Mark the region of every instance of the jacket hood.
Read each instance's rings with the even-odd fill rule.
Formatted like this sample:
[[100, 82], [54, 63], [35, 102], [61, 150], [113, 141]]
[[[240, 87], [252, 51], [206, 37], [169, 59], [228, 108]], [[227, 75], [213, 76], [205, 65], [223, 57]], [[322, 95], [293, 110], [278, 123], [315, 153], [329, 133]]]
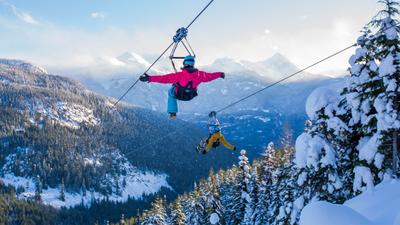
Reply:
[[191, 66], [186, 66], [188, 67], [185, 67], [182, 69], [190, 73], [193, 73], [198, 71], [199, 70]]

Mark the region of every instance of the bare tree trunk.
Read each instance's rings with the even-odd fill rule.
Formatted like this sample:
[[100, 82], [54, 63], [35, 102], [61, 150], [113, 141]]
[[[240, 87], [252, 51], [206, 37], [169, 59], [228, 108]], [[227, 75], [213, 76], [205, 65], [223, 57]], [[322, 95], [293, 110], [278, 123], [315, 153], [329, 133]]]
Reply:
[[396, 131], [394, 132], [393, 133], [393, 175], [396, 176], [397, 176], [398, 170], [398, 159], [399, 161], [398, 152], [398, 146], [397, 137], [398, 135]]

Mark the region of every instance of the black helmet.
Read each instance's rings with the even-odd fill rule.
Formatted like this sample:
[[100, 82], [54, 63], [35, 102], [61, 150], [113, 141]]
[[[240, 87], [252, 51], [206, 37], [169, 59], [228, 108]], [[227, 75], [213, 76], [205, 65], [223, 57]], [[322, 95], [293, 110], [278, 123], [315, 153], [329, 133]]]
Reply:
[[209, 117], [216, 117], [217, 113], [216, 111], [212, 111], [209, 113]]

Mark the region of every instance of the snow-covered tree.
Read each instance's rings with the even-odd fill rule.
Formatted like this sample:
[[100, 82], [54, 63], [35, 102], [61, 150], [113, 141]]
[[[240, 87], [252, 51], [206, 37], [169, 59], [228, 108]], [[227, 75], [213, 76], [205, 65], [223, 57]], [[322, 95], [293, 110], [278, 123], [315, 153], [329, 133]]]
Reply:
[[244, 224], [254, 224], [256, 221], [256, 208], [258, 204], [259, 200], [258, 198], [259, 196], [259, 180], [260, 182], [259, 175], [259, 169], [260, 165], [256, 162], [249, 166], [251, 166], [251, 174], [248, 185], [248, 191], [250, 199], [250, 202], [248, 203], [244, 222], [246, 223]]
[[321, 121], [317, 121], [317, 123], [321, 123], [309, 131], [299, 136], [296, 142], [296, 159], [295, 157], [296, 168], [298, 169], [297, 184], [301, 186], [307, 185], [308, 188], [302, 189], [304, 191], [303, 196], [305, 199], [310, 200], [315, 197], [320, 200], [325, 200], [333, 202], [338, 202], [338, 191], [342, 186], [337, 169], [337, 156], [334, 147], [329, 141], [329, 137], [322, 133], [320, 129], [325, 129], [324, 120]]
[[171, 224], [178, 225], [185, 225], [185, 221], [186, 219], [181, 203], [181, 197], [178, 196], [176, 200], [172, 203], [171, 212]]
[[227, 224], [248, 224], [250, 223], [253, 212], [251, 208], [251, 200], [250, 196], [249, 185], [251, 174], [249, 162], [246, 156], [246, 150], [241, 150], [239, 158], [239, 169], [235, 178], [236, 182], [232, 184], [232, 188], [230, 194], [230, 198], [226, 206]]
[[333, 135], [333, 130], [329, 127], [333, 121], [327, 121], [328, 115], [331, 115], [334, 108], [327, 102], [321, 102], [321, 96], [332, 94], [322, 89], [318, 89], [311, 94], [306, 104], [313, 107], [307, 107], [308, 116], [315, 122], [307, 121], [304, 133], [299, 136], [296, 141], [296, 151], [294, 160], [294, 164], [289, 162], [283, 165], [278, 172], [278, 183], [274, 190], [280, 190], [278, 203], [279, 209], [275, 207], [272, 211], [276, 217], [271, 224], [295, 224], [298, 220], [301, 211], [305, 204], [306, 204], [314, 199], [319, 200], [325, 200], [338, 203], [341, 195], [340, 189], [342, 185], [338, 171], [336, 151], [330, 140]]
[[223, 224], [224, 212], [225, 210], [222, 205], [220, 197], [220, 190], [218, 178], [218, 175], [215, 175], [213, 169], [211, 169], [209, 174], [208, 181], [207, 179], [205, 190], [206, 210], [207, 215], [210, 217], [209, 219], [211, 222], [211, 215], [216, 214], [212, 217], [214, 217], [214, 223], [216, 220], [216, 216], [218, 216], [219, 220], [218, 218], [219, 223]]
[[[267, 210], [264, 216], [264, 223], [274, 225], [279, 225], [294, 224], [298, 221], [299, 212], [303, 206], [301, 195], [298, 194], [296, 182], [294, 174], [298, 171], [294, 168], [292, 159], [293, 157], [293, 148], [288, 144], [285, 148], [283, 144], [281, 149], [276, 151], [272, 143], [268, 146], [266, 155], [263, 161], [266, 161], [265, 168], [270, 173], [266, 173], [269, 177], [267, 185], [267, 193], [263, 194], [267, 198], [268, 204], [264, 210]], [[300, 198], [295, 198], [300, 196]], [[260, 193], [261, 197], [262, 193]]]
[[281, 150], [282, 152], [280, 161], [284, 162], [286, 164], [291, 164], [293, 160], [295, 150], [292, 142], [293, 140], [293, 131], [290, 127], [289, 124], [285, 124], [283, 130], [283, 136], [281, 140]]
[[197, 225], [206, 224], [207, 219], [206, 208], [206, 202], [204, 192], [202, 187], [195, 185], [194, 191], [190, 194], [189, 203], [190, 204], [186, 213], [186, 218], [187, 222], [185, 223], [190, 224]]
[[296, 184], [293, 174], [296, 171], [293, 169], [293, 165], [288, 165], [282, 166], [281, 164], [281, 168], [278, 168], [275, 173], [276, 179], [271, 190], [271, 204], [269, 208], [269, 221], [271, 225], [284, 225], [289, 224], [293, 225], [298, 221], [301, 209], [303, 208], [304, 200], [303, 196], [299, 192], [299, 188]]
[[224, 214], [224, 218], [223, 218], [226, 224], [233, 224], [229, 221], [232, 221], [233, 216], [235, 212], [229, 208], [232, 204], [234, 198], [232, 197], [235, 195], [237, 188], [237, 174], [239, 173], [239, 169], [235, 164], [232, 168], [225, 171], [222, 170], [218, 172], [218, 176], [220, 180], [221, 184], [220, 185], [220, 197], [222, 205], [223, 206], [225, 210]]
[[358, 38], [356, 52], [350, 59], [350, 76], [346, 78], [346, 84], [338, 83], [316, 89], [308, 98], [306, 110], [310, 120], [304, 133], [297, 138], [296, 143], [295, 166], [295, 177], [298, 193], [292, 192], [294, 200], [292, 208], [304, 205], [313, 200], [323, 200], [340, 203], [357, 193], [375, 185], [384, 179], [385, 174], [391, 174], [392, 152], [391, 148], [388, 144], [392, 137], [394, 130], [398, 132], [400, 127], [399, 112], [400, 46], [398, 12], [399, 2], [391, 0], [381, 0], [385, 7], [363, 30], [362, 35]]
[[276, 200], [272, 194], [272, 189], [273, 185], [276, 181], [275, 172], [279, 164], [278, 160], [276, 157], [276, 151], [273, 143], [271, 141], [266, 148], [260, 163], [258, 178], [258, 190], [257, 197], [258, 201], [254, 211], [254, 216], [255, 220], [261, 224], [266, 224], [270, 216], [269, 211], [272, 203]]
[[353, 170], [354, 174], [353, 187], [355, 193], [370, 188], [381, 181], [385, 174], [394, 173], [390, 170], [392, 165], [392, 151], [390, 147], [390, 141], [392, 140], [393, 132], [400, 130], [399, 102], [400, 68], [399, 64], [400, 54], [400, 40], [399, 38], [400, 30], [398, 18], [399, 14], [399, 2], [391, 0], [383, 0], [379, 2], [384, 4], [385, 8], [377, 14], [369, 24], [365, 27], [363, 35], [358, 40], [358, 47], [355, 54], [351, 57], [349, 61], [351, 65], [350, 71], [351, 75], [348, 79], [347, 86], [344, 92], [345, 99], [342, 101], [341, 110], [346, 111], [351, 115], [348, 124], [351, 138], [348, 148], [352, 148], [357, 150], [354, 154], [357, 158], [355, 163], [356, 165]]
[[165, 202], [163, 198], [158, 198], [152, 203], [152, 207], [151, 210], [144, 213], [140, 222], [141, 225], [164, 225], [168, 224], [168, 219], [165, 207]]
[[36, 178], [35, 185], [35, 195], [34, 197], [35, 201], [40, 202], [41, 202], [42, 198], [41, 197], [42, 189], [42, 185], [41, 180], [39, 174]]

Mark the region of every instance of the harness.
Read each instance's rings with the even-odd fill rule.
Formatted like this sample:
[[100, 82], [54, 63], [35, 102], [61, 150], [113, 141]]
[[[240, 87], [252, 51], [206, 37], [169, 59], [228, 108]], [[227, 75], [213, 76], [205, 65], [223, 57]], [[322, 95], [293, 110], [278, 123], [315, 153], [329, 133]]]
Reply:
[[[212, 146], [212, 148], [218, 148], [221, 144], [221, 142], [219, 138], [217, 139], [216, 139]], [[207, 145], [210, 139], [213, 134], [210, 134], [208, 139], [207, 140]]]
[[221, 139], [217, 139], [213, 144], [212, 148], [213, 146], [213, 148], [217, 148], [221, 145], [220, 140]]
[[188, 82], [186, 86], [183, 86], [178, 83], [176, 83], [173, 85], [175, 88], [175, 95], [176, 99], [183, 101], [189, 101], [196, 97], [198, 95], [197, 90], [197, 88], [193, 88], [193, 82], [191, 81], [189, 82]]

